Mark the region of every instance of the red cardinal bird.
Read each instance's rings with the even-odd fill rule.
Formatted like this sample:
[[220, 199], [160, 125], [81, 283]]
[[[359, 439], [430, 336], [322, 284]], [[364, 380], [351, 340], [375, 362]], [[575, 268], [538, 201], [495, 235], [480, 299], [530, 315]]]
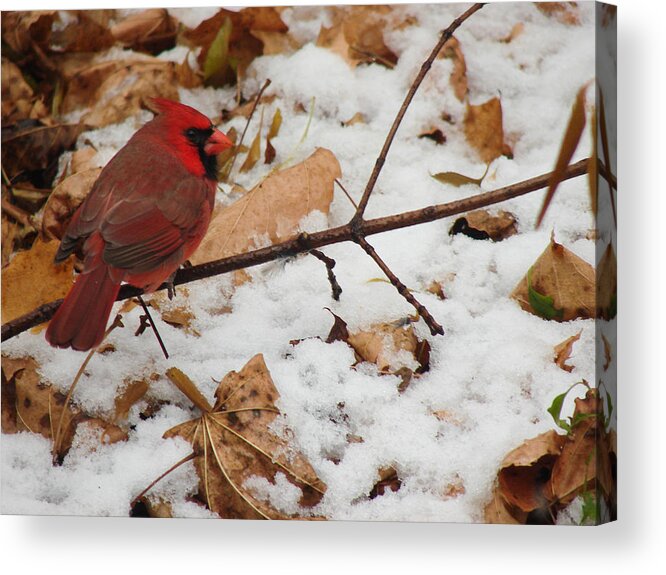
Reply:
[[154, 99], [159, 114], [139, 130], [103, 169], [89, 194], [72, 218], [55, 257], [55, 262], [61, 262], [77, 249], [81, 248], [84, 258], [83, 270], [49, 324], [45, 338], [53, 346], [85, 351], [101, 343], [113, 304], [123, 280], [150, 293], [167, 280], [196, 249], [206, 233], [213, 208], [217, 174], [216, 155], [233, 145], [205, 116], [189, 106], [163, 99]]

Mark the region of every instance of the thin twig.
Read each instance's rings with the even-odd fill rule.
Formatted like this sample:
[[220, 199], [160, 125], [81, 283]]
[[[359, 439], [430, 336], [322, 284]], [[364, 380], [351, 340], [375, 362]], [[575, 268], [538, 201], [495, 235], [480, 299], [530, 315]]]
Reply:
[[137, 296], [139, 301], [149, 322], [153, 332], [156, 337], [162, 351], [166, 359], [168, 359], [169, 355], [155, 323], [141, 295]]
[[[53, 462], [56, 463], [58, 459], [58, 454], [61, 447], [62, 435], [62, 428], [69, 403], [76, 387], [87, 365], [92, 358], [99, 346], [97, 346], [89, 351], [84, 361], [80, 367], [69, 389], [63, 405], [55, 435], [53, 438], [53, 453], [52, 451]], [[117, 327], [123, 327], [121, 314], [118, 314], [110, 326], [105, 332], [102, 341]]]
[[314, 249], [308, 252], [324, 263], [327, 269], [328, 278], [332, 291], [332, 296], [335, 301], [339, 301], [342, 290], [333, 271], [336, 264], [335, 260], [327, 256], [317, 249]]
[[358, 205], [354, 200], [340, 181], [336, 178], [334, 181], [340, 188], [349, 200], [356, 210], [358, 209]]
[[20, 208], [10, 203], [6, 198], [2, 198], [1, 203], [1, 207], [2, 211], [24, 226], [32, 229], [36, 229], [31, 220], [31, 216], [26, 212]]
[[271, 79], [267, 79], [260, 90], [255, 100], [249, 115], [245, 126], [238, 144], [235, 149], [229, 169], [228, 174], [230, 178], [237, 157], [242, 145], [245, 136], [249, 126], [254, 113], [264, 92], [268, 87], [271, 83]]
[[195, 458], [195, 453], [191, 453], [173, 465], [154, 480], [139, 494], [130, 502], [130, 509], [132, 509], [145, 494], [149, 491], [161, 480], [180, 466]]
[[428, 326], [433, 336], [438, 334], [443, 335], [444, 331], [441, 325], [436, 321], [425, 307], [419, 302], [402, 282], [397, 277], [380, 257], [372, 246], [362, 236], [354, 239], [359, 245], [377, 264], [387, 277], [391, 283], [397, 290], [417, 311]]
[[[350, 224], [310, 234], [305, 239], [301, 235], [277, 244], [210, 262], [178, 270], [173, 282], [174, 285], [182, 285], [198, 280], [292, 256], [329, 245], [353, 240], [353, 233]], [[552, 173], [547, 173], [505, 187], [466, 198], [398, 214], [363, 221], [358, 231], [364, 237], [441, 219], [492, 205], [542, 189], [548, 185]], [[39, 324], [49, 320], [62, 303], [61, 299], [43, 305], [28, 313], [2, 325], [1, 340], [5, 341]], [[587, 173], [589, 158], [585, 158], [568, 167], [561, 181], [578, 177]], [[123, 285], [116, 300], [124, 300], [142, 294], [142, 290], [130, 285]], [[167, 284], [163, 284], [159, 289], [167, 289]]]
[[370, 196], [373, 190], [387, 156], [395, 135], [406, 112], [415, 94], [444, 44], [450, 39], [457, 28], [467, 19], [483, 7], [485, 3], [477, 3], [453, 21], [449, 27], [441, 33], [439, 40], [429, 56], [422, 65], [420, 70], [412, 84], [398, 113], [391, 127], [379, 156], [376, 161], [373, 171], [369, 179], [355, 215], [357, 225], [362, 218]]

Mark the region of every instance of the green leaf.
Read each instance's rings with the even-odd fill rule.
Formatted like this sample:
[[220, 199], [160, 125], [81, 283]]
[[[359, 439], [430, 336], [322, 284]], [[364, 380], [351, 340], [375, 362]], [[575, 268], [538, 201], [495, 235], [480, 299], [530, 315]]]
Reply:
[[571, 387], [565, 392], [555, 397], [551, 405], [547, 410], [548, 412], [553, 418], [557, 426], [564, 430], [568, 433], [571, 431], [571, 426], [564, 420], [560, 418], [564, 399], [571, 389]]
[[528, 296], [530, 304], [535, 313], [544, 319], [551, 320], [555, 318], [562, 318], [564, 310], [562, 309], [555, 309], [554, 305], [554, 301], [552, 297], [544, 295], [538, 292], [532, 287], [531, 279], [532, 267], [527, 272]]
[[581, 496], [583, 501], [582, 512], [582, 516], [580, 520], [580, 525], [585, 525], [591, 523], [596, 525], [599, 521], [598, 513], [599, 509], [596, 494], [594, 490], [589, 490], [582, 493]]
[[227, 17], [222, 25], [213, 41], [210, 45], [204, 63], [203, 70], [204, 80], [206, 85], [220, 87], [224, 85], [228, 77], [228, 72], [233, 66], [233, 62], [229, 55], [229, 45], [232, 29], [232, 21]]

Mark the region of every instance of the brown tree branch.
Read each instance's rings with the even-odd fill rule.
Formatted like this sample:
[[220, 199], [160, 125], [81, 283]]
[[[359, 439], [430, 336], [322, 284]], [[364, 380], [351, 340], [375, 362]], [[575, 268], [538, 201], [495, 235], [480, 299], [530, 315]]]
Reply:
[[467, 19], [483, 7], [485, 3], [477, 3], [453, 21], [449, 27], [441, 33], [440, 38], [427, 59], [422, 65], [420, 70], [412, 84], [390, 129], [380, 154], [377, 159], [354, 217], [357, 224], [361, 220], [374, 187], [384, 164], [395, 135], [406, 112], [412, 100], [422, 81], [431, 67], [437, 55], [444, 45], [452, 36], [455, 30]]
[[373, 247], [362, 236], [355, 240], [360, 246], [377, 264], [397, 290], [418, 312], [421, 317], [429, 327], [433, 336], [438, 334], [443, 335], [444, 331], [441, 325], [437, 323], [427, 309], [419, 302], [402, 282], [395, 275], [386, 264], [379, 256]]
[[[354, 241], [354, 231], [350, 223], [345, 225], [310, 234], [302, 234], [286, 241], [259, 249], [179, 270], [172, 284], [179, 285], [240, 269], [254, 266], [340, 242]], [[362, 221], [360, 227], [357, 231], [362, 237], [433, 221], [489, 206], [536, 191], [547, 186], [552, 173], [547, 173], [515, 184], [466, 198], [398, 214]], [[63, 301], [57, 300], [43, 305], [31, 312], [2, 325], [1, 341], [5, 341], [33, 327], [50, 319]], [[589, 158], [568, 166], [562, 181], [584, 175], [587, 171]], [[129, 285], [123, 285], [116, 300], [124, 300], [142, 294], [142, 290]], [[159, 289], [167, 289], [167, 284], [163, 284]]]

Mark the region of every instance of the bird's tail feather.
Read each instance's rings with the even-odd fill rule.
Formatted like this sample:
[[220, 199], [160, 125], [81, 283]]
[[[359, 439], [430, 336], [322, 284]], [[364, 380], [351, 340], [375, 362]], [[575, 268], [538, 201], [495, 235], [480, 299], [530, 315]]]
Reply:
[[108, 268], [105, 264], [100, 262], [94, 269], [79, 275], [63, 302], [50, 322], [46, 334], [46, 339], [51, 345], [61, 348], [71, 348], [81, 351], [86, 351], [100, 344], [103, 338], [110, 313], [120, 287], [121, 286], [110, 277]]

